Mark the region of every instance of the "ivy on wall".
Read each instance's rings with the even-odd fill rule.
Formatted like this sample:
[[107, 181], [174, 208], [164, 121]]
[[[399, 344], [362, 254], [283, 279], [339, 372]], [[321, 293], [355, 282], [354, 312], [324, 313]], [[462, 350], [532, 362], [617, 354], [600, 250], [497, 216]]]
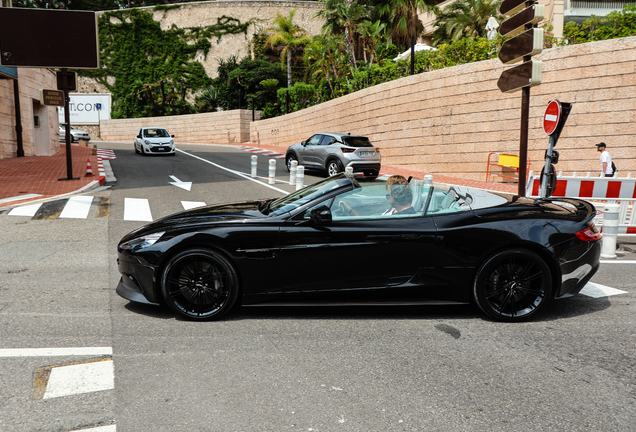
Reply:
[[242, 23], [237, 19], [225, 16], [218, 18], [215, 25], [182, 29], [174, 25], [166, 30], [162, 30], [159, 22], [153, 20], [153, 12], [137, 9], [104, 12], [99, 19], [99, 32], [101, 68], [97, 70], [79, 70], [78, 74], [90, 77], [106, 87], [112, 94], [112, 118], [126, 118], [186, 114], [196, 112], [195, 106], [188, 102], [193, 96], [207, 88], [211, 81], [201, 63], [195, 60], [198, 55], [207, 56], [212, 45], [210, 39], [216, 38], [217, 43], [226, 34], [246, 34], [251, 22]]

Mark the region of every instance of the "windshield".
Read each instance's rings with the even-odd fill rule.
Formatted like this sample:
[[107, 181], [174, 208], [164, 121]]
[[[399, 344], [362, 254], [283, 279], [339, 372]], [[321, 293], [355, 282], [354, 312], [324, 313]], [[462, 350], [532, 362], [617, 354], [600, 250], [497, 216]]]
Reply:
[[165, 129], [147, 129], [145, 130], [144, 131], [144, 137], [151, 138], [158, 138], [156, 137], [163, 138], [171, 136], [168, 133]]
[[356, 180], [344, 174], [339, 174], [299, 190], [291, 194], [273, 201], [269, 206], [269, 214], [276, 216], [293, 210], [336, 189], [350, 185], [354, 187], [360, 187]]
[[373, 146], [367, 137], [342, 137], [343, 142], [348, 146], [353, 147], [359, 148], [362, 147], [373, 147]]

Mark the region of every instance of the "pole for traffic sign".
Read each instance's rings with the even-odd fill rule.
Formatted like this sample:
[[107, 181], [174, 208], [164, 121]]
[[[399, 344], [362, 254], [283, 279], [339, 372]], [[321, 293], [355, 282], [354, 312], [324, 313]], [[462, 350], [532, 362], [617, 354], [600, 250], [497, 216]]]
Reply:
[[70, 101], [69, 92], [69, 80], [67, 74], [68, 70], [65, 68], [61, 69], [63, 75], [67, 75], [62, 79], [63, 83], [63, 88], [65, 103], [64, 107], [65, 129], [66, 153], [67, 177], [58, 179], [58, 181], [75, 180], [79, 180], [79, 178], [73, 178], [72, 171], [71, 137], [70, 128], [70, 109], [69, 105]]
[[520, 143], [519, 166], [519, 171], [518, 194], [521, 197], [525, 197], [526, 188], [527, 164], [528, 135], [529, 125], [530, 87], [524, 87], [522, 90], [521, 123], [520, 128]]

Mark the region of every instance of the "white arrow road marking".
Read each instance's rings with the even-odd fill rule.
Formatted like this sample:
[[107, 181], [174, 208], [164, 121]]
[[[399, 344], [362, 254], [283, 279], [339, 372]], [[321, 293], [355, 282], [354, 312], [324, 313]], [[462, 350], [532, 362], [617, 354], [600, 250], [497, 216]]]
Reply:
[[185, 201], [181, 201], [182, 207], [183, 205], [184, 210], [188, 210], [199, 207], [206, 206], [206, 203], [204, 202], [197, 202]]
[[93, 196], [72, 196], [68, 201], [59, 217], [62, 218], [71, 218], [86, 219], [88, 215], [93, 200]]
[[139, 221], [153, 221], [150, 209], [149, 202], [147, 199], [125, 198], [124, 205], [124, 220]]
[[43, 399], [48, 399], [85, 393], [108, 390], [114, 389], [114, 365], [112, 360], [104, 360], [95, 362], [65, 366], [53, 367], [50, 374]]
[[614, 288], [591, 282], [588, 282], [584, 288], [580, 291], [580, 294], [590, 297], [595, 298], [599, 298], [628, 293], [625, 291], [619, 290]]
[[42, 204], [43, 203], [34, 204], [17, 207], [11, 210], [7, 215], [14, 216], [26, 216], [33, 217], [36, 213]]
[[171, 184], [175, 186], [179, 187], [188, 191], [190, 191], [192, 184], [192, 182], [184, 182], [180, 181], [177, 177], [170, 175], [168, 176], [174, 180], [174, 182], [168, 182]]

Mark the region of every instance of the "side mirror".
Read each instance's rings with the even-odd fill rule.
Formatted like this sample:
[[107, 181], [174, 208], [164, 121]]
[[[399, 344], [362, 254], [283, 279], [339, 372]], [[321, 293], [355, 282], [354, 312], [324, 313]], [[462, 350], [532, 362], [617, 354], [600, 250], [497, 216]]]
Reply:
[[176, 135], [171, 135], [172, 138], [176, 137], [174, 136]]
[[306, 146], [306, 141], [302, 141], [301, 144], [302, 146]]
[[311, 222], [322, 224], [328, 224], [332, 222], [332, 215], [330, 209], [326, 205], [322, 205], [312, 210], [310, 214], [310, 218]]

